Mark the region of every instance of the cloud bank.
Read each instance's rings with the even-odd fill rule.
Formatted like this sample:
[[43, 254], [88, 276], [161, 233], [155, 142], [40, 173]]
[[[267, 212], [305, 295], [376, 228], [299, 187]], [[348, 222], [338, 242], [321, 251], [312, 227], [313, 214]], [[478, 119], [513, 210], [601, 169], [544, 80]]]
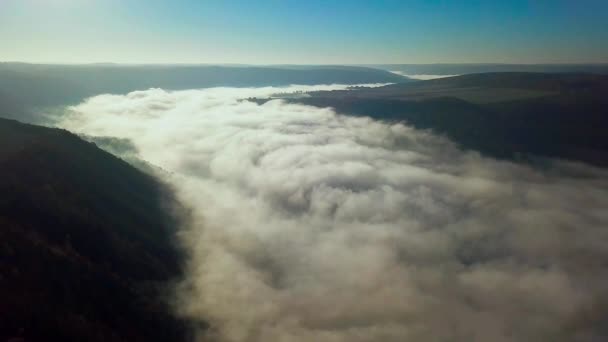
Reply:
[[444, 75], [424, 74], [408, 74], [404, 72], [400, 71], [390, 71], [390, 72], [413, 79], [422, 80], [430, 80], [434, 79], [450, 77], [458, 76], [460, 75]]
[[578, 164], [554, 162], [544, 170], [488, 159], [474, 153], [461, 151], [447, 139], [400, 124], [387, 124], [369, 119], [341, 116], [328, 109], [289, 104], [276, 99], [261, 105], [240, 99], [308, 88], [286, 88], [231, 89], [225, 88], [172, 92], [154, 89], [122, 95], [100, 95], [74, 107], [60, 125], [83, 134], [131, 140], [140, 157], [172, 173], [166, 177], [174, 184], [181, 199], [192, 208], [191, 222], [180, 233], [189, 254], [187, 275], [176, 292], [176, 307], [180, 315], [212, 323], [211, 331], [197, 337], [202, 341], [494, 341], [600, 341], [608, 337], [605, 322], [608, 312], [608, 172]]

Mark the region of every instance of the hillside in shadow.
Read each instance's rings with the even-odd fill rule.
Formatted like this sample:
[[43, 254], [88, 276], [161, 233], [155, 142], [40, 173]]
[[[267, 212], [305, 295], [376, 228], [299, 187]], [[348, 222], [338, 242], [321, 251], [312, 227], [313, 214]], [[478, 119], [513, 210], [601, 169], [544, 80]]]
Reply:
[[180, 254], [174, 243], [174, 228], [177, 223], [168, 213], [173, 201], [162, 184], [123, 161], [66, 131], [29, 125], [0, 118], [0, 264], [0, 340], [19, 338], [26, 341], [180, 341], [186, 338], [186, 324], [171, 317], [168, 301], [168, 285], [180, 275]]
[[431, 130], [446, 135], [465, 148], [475, 150], [494, 157], [512, 159], [530, 155], [570, 159], [604, 166], [608, 165], [608, 138], [605, 133], [608, 127], [608, 76], [587, 74], [496, 73], [467, 75], [433, 80], [391, 85], [379, 88], [342, 91], [313, 92], [307, 97], [289, 100], [294, 102], [323, 107], [332, 107], [342, 114], [366, 116], [392, 122], [406, 122], [418, 128]]

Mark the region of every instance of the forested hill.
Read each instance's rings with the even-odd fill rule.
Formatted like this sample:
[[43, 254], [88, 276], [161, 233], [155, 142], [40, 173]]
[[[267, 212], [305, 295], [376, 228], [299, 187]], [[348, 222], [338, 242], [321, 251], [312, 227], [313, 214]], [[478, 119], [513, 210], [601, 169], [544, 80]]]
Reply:
[[535, 73], [488, 73], [466, 75], [432, 80], [390, 85], [384, 87], [341, 91], [312, 92], [311, 97], [292, 100], [301, 103], [323, 107], [332, 107], [343, 114], [368, 116], [385, 121], [404, 121], [416, 127], [445, 134], [465, 148], [475, 150], [494, 157], [513, 159], [523, 155], [553, 157], [575, 160], [608, 167], [608, 96], [608, 75], [567, 73], [557, 74]]
[[143, 90], [151, 88], [161, 88], [169, 90], [191, 89], [224, 86], [237, 87], [282, 86], [293, 84], [311, 85], [320, 84], [342, 84], [389, 83], [407, 81], [407, 78], [383, 70], [361, 67], [325, 66], [221, 66], [199, 65], [119, 65], [110, 64], [94, 65], [44, 65], [17, 63], [0, 63], [0, 99], [10, 98], [12, 103], [18, 103], [25, 107], [74, 104], [87, 97], [105, 93], [121, 94], [136, 90]]
[[476, 73], [516, 72], [556, 73], [585, 73], [608, 74], [608, 63], [590, 64], [531, 64], [477, 63], [441, 63], [437, 64], [387, 64], [365, 65], [370, 67], [399, 72], [410, 75], [422, 74], [431, 75], [460, 75]]
[[173, 318], [165, 300], [168, 282], [180, 275], [180, 257], [173, 238], [174, 221], [163, 207], [169, 200], [161, 184], [123, 161], [66, 131], [29, 125], [10, 120], [0, 119], [0, 240], [0, 341], [16, 338], [27, 341], [177, 341], [185, 339], [185, 324]]

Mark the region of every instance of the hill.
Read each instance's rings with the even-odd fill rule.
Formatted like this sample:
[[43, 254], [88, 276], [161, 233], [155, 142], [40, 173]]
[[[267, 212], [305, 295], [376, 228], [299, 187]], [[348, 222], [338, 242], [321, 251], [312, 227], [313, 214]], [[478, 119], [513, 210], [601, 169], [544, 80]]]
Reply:
[[0, 300], [0, 340], [18, 338], [28, 341], [42, 340], [65, 341], [177, 341], [185, 339], [185, 324], [173, 318], [163, 297], [169, 282], [180, 275], [179, 251], [174, 247], [172, 227], [177, 223], [167, 214], [166, 205], [171, 202], [162, 184], [110, 154], [66, 131], [24, 124], [10, 120], [0, 119]]
[[77, 65], [47, 65], [16, 63], [0, 63], [0, 113], [13, 113], [12, 118], [24, 121], [35, 121], [32, 112], [36, 108], [76, 104], [88, 97], [105, 93], [120, 94], [152, 88], [162, 88], [168, 90], [178, 90], [225, 86], [238, 87], [280, 86], [294, 84], [310, 85], [319, 84], [343, 84], [390, 83], [407, 81], [407, 78], [383, 70], [361, 67], [323, 66], [227, 66], [199, 65], [127, 65], [105, 64]]
[[364, 66], [404, 73], [402, 74], [415, 75], [425, 74], [428, 75], [460, 75], [476, 73], [516, 72], [556, 73], [585, 73], [608, 74], [608, 64], [592, 64], [523, 64], [489, 63], [437, 63], [435, 64], [384, 64], [366, 65]]
[[608, 75], [578, 74], [557, 74], [508, 72], [510, 73], [497, 73], [473, 74], [421, 81], [393, 84], [382, 87], [360, 89], [356, 92], [348, 91], [316, 92], [311, 94], [323, 97], [348, 97], [384, 99], [418, 100], [448, 97], [456, 98], [477, 104], [496, 103], [524, 99], [552, 96], [561, 96], [567, 94], [599, 93], [608, 91]]
[[575, 74], [509, 73], [490, 73], [466, 75], [433, 80], [391, 85], [379, 88], [310, 93], [310, 97], [291, 100], [296, 102], [323, 107], [329, 106], [344, 114], [369, 116], [378, 119], [390, 121], [405, 121], [418, 128], [429, 129], [448, 136], [466, 148], [476, 150], [494, 157], [511, 159], [529, 155], [564, 158], [600, 165], [608, 165], [608, 139], [605, 135], [608, 123], [608, 75]]

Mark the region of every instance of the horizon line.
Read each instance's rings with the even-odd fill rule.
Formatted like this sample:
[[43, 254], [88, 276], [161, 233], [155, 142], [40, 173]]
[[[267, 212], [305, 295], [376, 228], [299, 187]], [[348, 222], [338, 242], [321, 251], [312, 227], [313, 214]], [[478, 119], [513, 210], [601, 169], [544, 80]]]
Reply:
[[608, 66], [608, 61], [604, 62], [566, 62], [524, 63], [488, 62], [442, 62], [420, 63], [267, 63], [242, 63], [220, 62], [35, 62], [8, 60], [6, 61], [0, 61], [0, 64], [19, 64], [42, 65], [86, 66], [103, 65], [143, 66], [362, 66], [385, 65], [455, 65], [523, 65], [527, 66], [544, 65], [564, 66], [573, 65], [604, 65]]

